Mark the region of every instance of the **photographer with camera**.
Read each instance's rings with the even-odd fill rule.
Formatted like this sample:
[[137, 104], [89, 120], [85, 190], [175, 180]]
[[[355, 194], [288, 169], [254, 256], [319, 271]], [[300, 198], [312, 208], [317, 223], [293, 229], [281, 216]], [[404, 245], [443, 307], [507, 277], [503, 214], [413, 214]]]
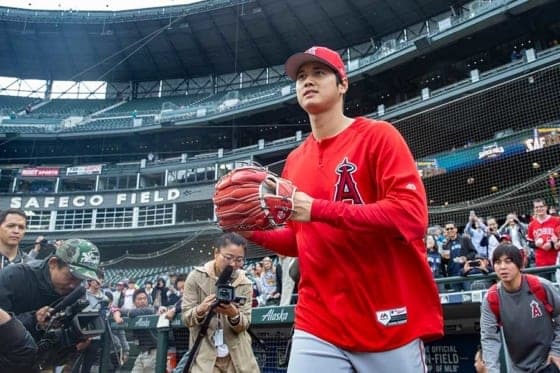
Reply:
[[[91, 242], [80, 239], [68, 239], [60, 246], [53, 255], [43, 260], [9, 265], [0, 272], [0, 309], [13, 314], [34, 338], [36, 346], [29, 346], [29, 339], [26, 344], [12, 345], [11, 349], [3, 350], [0, 359], [2, 369], [26, 366], [24, 371], [31, 371], [43, 362], [42, 358], [54, 352], [67, 348], [75, 350], [77, 345], [87, 339], [79, 333], [79, 326], [72, 327], [74, 319], [66, 320], [82, 310], [88, 303], [81, 303], [85, 291], [79, 286], [84, 279], [97, 279], [97, 271], [100, 257], [98, 248]], [[20, 348], [39, 348], [37, 359], [20, 360], [16, 353]], [[1, 333], [0, 338], [0, 346], [7, 346], [13, 343], [9, 334]], [[65, 361], [51, 362], [60, 365]], [[61, 328], [55, 328], [55, 324], [60, 324]], [[56, 356], [61, 359], [67, 356]], [[72, 297], [64, 297], [71, 293]]]
[[[493, 271], [492, 267], [486, 257], [478, 255], [472, 260], [468, 260], [465, 262], [460, 274], [463, 276], [469, 276], [477, 274], [487, 275]], [[489, 280], [483, 279], [481, 280], [477, 280], [470, 282], [466, 282], [464, 286], [466, 290], [479, 290], [488, 288], [492, 282]]]
[[[218, 238], [213, 259], [201, 267], [197, 267], [187, 276], [182, 304], [182, 320], [189, 329], [190, 338], [189, 353], [193, 358], [190, 372], [195, 373], [218, 372], [260, 372], [251, 345], [251, 338], [248, 331], [251, 320], [251, 310], [252, 284], [242, 269], [245, 260], [247, 241], [241, 236], [235, 233], [225, 233]], [[207, 322], [207, 330], [203, 328]]]

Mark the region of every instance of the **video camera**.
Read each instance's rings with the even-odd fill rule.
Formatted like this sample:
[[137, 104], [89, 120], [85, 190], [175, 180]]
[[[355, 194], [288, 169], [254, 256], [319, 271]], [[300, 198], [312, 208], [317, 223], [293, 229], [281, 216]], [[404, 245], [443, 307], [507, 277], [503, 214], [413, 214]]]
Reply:
[[235, 290], [233, 286], [229, 285], [217, 285], [216, 292], [216, 300], [219, 304], [223, 304], [236, 303], [240, 305], [245, 305], [247, 298], [240, 296], [235, 296]]
[[50, 251], [55, 251], [56, 249], [56, 240], [49, 240], [45, 238], [46, 239], [41, 240], [39, 243], [42, 250], [46, 249]]
[[82, 298], [85, 293], [85, 288], [79, 287], [63, 299], [58, 305], [54, 307], [54, 313], [50, 318], [47, 325], [44, 329], [39, 340], [37, 341], [38, 349], [37, 361], [41, 367], [46, 367], [63, 364], [78, 343], [92, 337], [98, 336], [104, 333], [105, 329], [105, 321], [98, 310], [82, 312], [90, 304], [87, 300]]
[[242, 305], [244, 305], [246, 301], [246, 297], [236, 297], [234, 287], [229, 284], [233, 272], [233, 268], [231, 266], [227, 266], [220, 275], [216, 283], [216, 305], [223, 304], [236, 303]]

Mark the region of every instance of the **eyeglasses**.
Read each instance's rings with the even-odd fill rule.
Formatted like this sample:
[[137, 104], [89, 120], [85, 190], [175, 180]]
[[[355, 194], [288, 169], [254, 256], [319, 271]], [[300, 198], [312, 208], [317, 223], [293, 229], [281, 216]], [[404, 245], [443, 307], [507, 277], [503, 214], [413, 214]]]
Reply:
[[447, 231], [453, 230], [456, 228], [454, 227], [445, 227], [446, 232]]
[[240, 264], [244, 263], [245, 259], [244, 257], [235, 257], [231, 255], [227, 254], [220, 253], [220, 254], [226, 261], [230, 262], [234, 262], [238, 264]]

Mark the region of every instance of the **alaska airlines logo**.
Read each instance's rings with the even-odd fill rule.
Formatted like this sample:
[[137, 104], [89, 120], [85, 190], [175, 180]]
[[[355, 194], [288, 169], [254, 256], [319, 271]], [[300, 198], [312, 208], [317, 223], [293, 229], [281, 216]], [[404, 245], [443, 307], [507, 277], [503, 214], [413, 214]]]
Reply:
[[262, 321], [280, 321], [282, 322], [287, 320], [289, 315], [287, 314], [289, 313], [281, 309], [280, 310], [279, 312], [273, 309], [270, 309], [266, 314], [262, 315]]
[[360, 194], [356, 183], [352, 174], [357, 171], [357, 166], [354, 164], [348, 161], [348, 158], [344, 158], [343, 162], [338, 165], [335, 172], [339, 175], [335, 189], [334, 201], [342, 201], [354, 204], [363, 204], [363, 200]]
[[150, 327], [150, 320], [147, 318], [140, 318], [136, 320], [134, 324], [135, 327], [147, 328]]

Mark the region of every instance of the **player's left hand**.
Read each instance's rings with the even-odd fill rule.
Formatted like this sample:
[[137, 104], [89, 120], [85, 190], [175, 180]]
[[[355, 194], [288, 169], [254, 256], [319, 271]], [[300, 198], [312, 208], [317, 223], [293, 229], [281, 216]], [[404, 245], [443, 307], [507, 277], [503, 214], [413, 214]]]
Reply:
[[292, 215], [291, 220], [303, 222], [309, 222], [311, 219], [311, 209], [313, 201], [313, 198], [301, 191], [296, 191], [293, 202], [293, 209], [294, 211]]

